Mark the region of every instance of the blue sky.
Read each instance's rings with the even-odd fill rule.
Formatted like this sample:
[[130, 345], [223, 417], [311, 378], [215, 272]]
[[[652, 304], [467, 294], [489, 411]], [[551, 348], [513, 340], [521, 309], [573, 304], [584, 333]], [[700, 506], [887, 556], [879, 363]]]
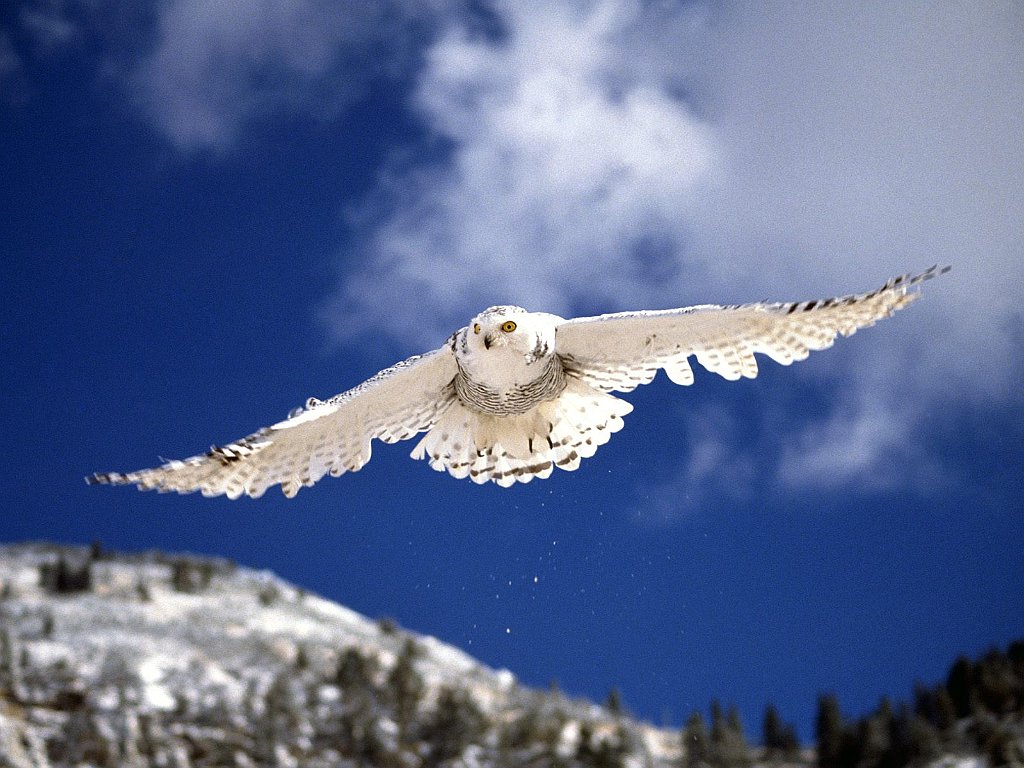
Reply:
[[[0, 406], [6, 435], [0, 540], [102, 541], [114, 549], [192, 550], [267, 569], [360, 611], [451, 642], [528, 683], [601, 699], [615, 686], [636, 715], [675, 725], [714, 697], [737, 705], [752, 736], [769, 699], [809, 738], [817, 692], [834, 690], [850, 715], [941, 677], [954, 657], [1024, 636], [1023, 400], [1019, 386], [1024, 338], [1024, 116], [1024, 17], [1016, 3], [846, 5], [596, 2], [509, 3], [387, 0], [381, 3], [263, 2], [255, 9], [232, 0], [172, 0], [127, 5], [99, 0], [33, 0], [0, 7]], [[700, 303], [819, 298], [873, 288], [890, 276], [941, 262], [955, 267], [907, 311], [789, 369], [765, 363], [757, 380], [729, 383], [701, 370], [690, 389], [659, 380], [633, 394], [626, 428], [576, 472], [506, 490], [456, 481], [406, 457], [413, 443], [378, 447], [362, 472], [324, 481], [290, 501], [273, 492], [258, 501], [173, 497], [83, 485], [90, 471], [138, 469], [250, 433], [306, 400], [345, 390], [402, 357], [435, 347], [485, 305], [512, 302], [566, 316]]]

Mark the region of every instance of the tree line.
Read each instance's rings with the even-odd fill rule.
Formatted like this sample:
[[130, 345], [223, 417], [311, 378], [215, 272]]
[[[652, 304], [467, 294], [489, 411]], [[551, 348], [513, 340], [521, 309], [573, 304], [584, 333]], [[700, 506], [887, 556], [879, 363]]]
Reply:
[[[977, 661], [959, 656], [950, 668], [944, 682], [933, 686], [915, 685], [911, 702], [894, 702], [884, 697], [874, 711], [853, 720], [844, 716], [835, 693], [820, 694], [817, 704], [814, 762], [818, 768], [897, 768], [926, 764], [946, 754], [983, 755], [990, 766], [1024, 766], [1024, 639], [1010, 644], [1006, 650], [992, 649]], [[772, 703], [765, 708], [759, 749], [749, 744], [736, 707], [723, 708], [716, 700], [710, 705], [710, 727], [700, 711], [692, 713], [682, 729], [682, 768], [742, 768], [757, 763], [805, 762], [808, 758], [802, 751], [794, 726], [784, 721]]]
[[884, 697], [874, 711], [860, 718], [849, 720], [842, 715], [837, 697], [833, 693], [819, 696], [816, 721], [817, 761], [818, 768], [896, 768], [909, 765], [923, 765], [945, 754], [982, 754], [990, 766], [1021, 765], [1024, 759], [1024, 640], [1009, 644], [1008, 650], [992, 649], [976, 662], [961, 655], [951, 666], [944, 682], [934, 686], [915, 685], [912, 702], [893, 703]]

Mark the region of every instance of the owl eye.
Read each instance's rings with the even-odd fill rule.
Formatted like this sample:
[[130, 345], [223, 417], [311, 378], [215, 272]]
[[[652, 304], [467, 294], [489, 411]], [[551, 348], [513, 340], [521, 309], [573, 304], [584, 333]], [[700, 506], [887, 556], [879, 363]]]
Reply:
[[510, 333], [516, 330], [517, 326], [515, 322], [510, 320], [505, 322], [501, 325], [501, 329], [503, 332]]
[[478, 335], [481, 331], [481, 327], [479, 323], [475, 323], [473, 327], [473, 332]]

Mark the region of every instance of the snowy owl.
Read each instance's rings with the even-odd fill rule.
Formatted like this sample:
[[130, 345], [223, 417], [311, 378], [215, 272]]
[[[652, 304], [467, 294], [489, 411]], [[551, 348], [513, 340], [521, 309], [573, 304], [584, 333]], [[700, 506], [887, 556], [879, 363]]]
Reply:
[[627, 312], [571, 319], [511, 306], [488, 307], [450, 337], [440, 349], [407, 359], [347, 391], [323, 401], [313, 398], [283, 421], [200, 455], [129, 473], [97, 473], [85, 479], [91, 484], [135, 484], [141, 489], [186, 493], [198, 490], [205, 496], [258, 497], [277, 483], [288, 498], [325, 476], [359, 470], [370, 458], [373, 438], [390, 444], [426, 432], [412, 452], [413, 459], [426, 459], [433, 469], [478, 483], [493, 482], [504, 487], [550, 476], [555, 467], [573, 471], [624, 425], [622, 419], [633, 405], [608, 393], [627, 392], [651, 381], [661, 368], [674, 383], [688, 386], [695, 381], [689, 357], [728, 380], [756, 377], [758, 366], [754, 353], [762, 353], [784, 366], [832, 345], [837, 335], [848, 336], [911, 303], [920, 294], [907, 290], [950, 269], [935, 266], [916, 276], [902, 275], [871, 292], [838, 298], [790, 303], [756, 303], [729, 306], [705, 305], [666, 310]]

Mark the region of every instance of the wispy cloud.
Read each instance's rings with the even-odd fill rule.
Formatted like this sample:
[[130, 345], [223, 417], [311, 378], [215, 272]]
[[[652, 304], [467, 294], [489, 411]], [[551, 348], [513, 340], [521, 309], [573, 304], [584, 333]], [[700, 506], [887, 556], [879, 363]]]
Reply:
[[36, 45], [45, 50], [50, 50], [66, 46], [79, 35], [79, 27], [74, 18], [72, 4], [55, 0], [37, 0], [36, 2], [25, 5], [19, 15], [19, 21]]
[[[456, 25], [429, 50], [416, 93], [416, 109], [448, 151], [440, 161], [393, 171], [362, 215], [362, 244], [347, 254], [340, 287], [323, 314], [342, 339], [370, 331], [397, 334], [409, 345], [436, 343], [482, 306], [510, 301], [562, 314], [713, 301], [810, 298], [866, 289], [893, 274], [939, 261], [956, 264], [954, 275], [926, 291], [935, 294], [911, 309], [913, 332], [891, 327], [871, 330], [871, 344], [858, 346], [859, 364], [835, 378], [837, 406], [810, 425], [757, 447], [721, 442], [715, 460], [743, 467], [756, 449], [780, 457], [768, 480], [788, 486], [897, 481], [878, 469], [895, 458], [927, 469], [927, 452], [910, 449], [927, 411], [950, 398], [1014, 397], [1004, 361], [1017, 351], [1008, 328], [1024, 297], [1024, 262], [1018, 211], [1024, 208], [1024, 135], [1015, 94], [1024, 90], [1021, 11], [1017, 5], [914, 7], [885, 5], [817, 8], [755, 4], [649, 6], [628, 0], [605, 0], [587, 4], [495, 5], [503, 35], [477, 37]], [[693, 482], [709, 452], [696, 445], [679, 476]], [[829, 366], [798, 365], [794, 375], [817, 377], [843, 363], [834, 355]]]
[[462, 7], [460, 0], [357, 0], [340, 5], [326, 0], [262, 0], [256, 4], [231, 0], [148, 0], [137, 3], [112, 3], [93, 0], [28, 0], [17, 14], [18, 30], [40, 56], [59, 55], [74, 47], [95, 49], [100, 58], [96, 75], [133, 102], [140, 116], [182, 153], [211, 150], [224, 153], [234, 151], [255, 124], [285, 115], [322, 120], [337, 119], [374, 84], [387, 84], [408, 74], [419, 50], [448, 17]]
[[255, 7], [232, 0], [172, 0], [160, 6], [153, 47], [126, 75], [132, 91], [154, 125], [182, 149], [231, 149], [248, 125], [275, 113], [292, 112], [323, 119], [336, 117], [376, 79], [392, 76], [408, 66], [420, 22], [430, 22], [441, 15], [440, 6], [402, 2], [353, 2], [340, 5], [322, 0], [266, 0]]
[[1022, 348], [1012, 332], [1024, 293], [1024, 251], [1017, 211], [1024, 205], [1024, 129], [1012, 93], [1024, 87], [1024, 67], [1010, 52], [1024, 45], [1021, 8], [1008, 3], [977, 7], [848, 6], [810, 13], [801, 6], [743, 7], [715, 29], [716, 63], [704, 69], [709, 115], [728, 154], [728, 179], [716, 204], [708, 207], [705, 248], [739, 255], [737, 281], [767, 291], [758, 263], [769, 265], [767, 273], [789, 285], [803, 284], [811, 295], [861, 287], [866, 275], [890, 273], [934, 261], [954, 263], [955, 271], [945, 283], [927, 287], [925, 300], [912, 308], [912, 333], [887, 325], [870, 331], [871, 342], [858, 344], [855, 364], [837, 378], [834, 409], [794, 435], [779, 436], [777, 478], [786, 486], [891, 488], [942, 475], [926, 445], [925, 422], [947, 404], [1014, 399], [1012, 365]]
[[842, 403], [823, 420], [813, 422], [790, 439], [789, 444], [777, 446], [779, 459], [776, 469], [778, 480], [784, 488], [813, 487], [831, 489], [854, 485], [863, 490], [890, 490], [902, 487], [924, 491], [948, 486], [943, 470], [915, 438], [922, 415], [908, 408], [870, 398], [871, 391], [861, 390], [854, 394], [869, 398], [867, 402]]
[[[435, 135], [452, 147], [440, 163], [397, 174], [383, 191], [384, 206], [370, 218], [363, 243], [328, 314], [340, 335], [349, 336], [372, 329], [420, 327], [423, 342], [440, 340], [482, 306], [510, 301], [556, 313], [584, 306], [634, 304], [656, 296], [683, 271], [682, 246], [699, 189], [712, 182], [716, 150], [710, 128], [696, 117], [668, 77], [658, 77], [630, 36], [648, 21], [632, 3], [604, 2], [585, 7], [567, 4], [503, 4], [500, 9], [502, 35], [485, 37], [456, 26], [429, 50], [416, 95], [416, 106]], [[396, 308], [379, 302], [382, 293], [404, 297]], [[433, 323], [410, 323], [410, 319], [435, 318]]]
[[0, 29], [0, 87], [9, 82], [19, 71], [21, 67], [21, 61], [16, 51], [8, 33]]
[[[373, 195], [351, 213], [352, 245], [340, 255], [338, 287], [319, 310], [338, 340], [388, 334], [411, 353], [438, 343], [484, 305], [509, 302], [565, 314], [707, 302], [811, 298], [870, 288], [892, 274], [942, 261], [956, 268], [904, 317], [868, 332], [872, 342], [857, 347], [857, 366], [833, 352], [827, 363], [802, 363], [790, 375], [819, 379], [830, 371], [836, 404], [814, 421], [752, 448], [739, 440], [696, 443], [678, 476], [697, 483], [710, 459], [743, 468], [754, 451], [778, 457], [770, 478], [787, 487], [878, 481], [894, 455], [927, 468], [928, 451], [912, 449], [926, 416], [951, 402], [1020, 399], [1008, 361], [1020, 354], [1020, 308], [1024, 298], [1024, 128], [1018, 100], [1024, 89], [1024, 11], [1018, 3], [902, 5], [885, 4], [644, 3], [639, 0], [464, 4], [449, 0], [335, 4], [321, 0], [265, 0], [256, 11], [230, 0], [168, 0], [152, 6], [148, 24], [137, 23], [129, 47], [107, 67], [152, 125], [182, 151], [233, 149], [251, 124], [284, 112], [331, 120], [375, 82], [412, 77], [410, 108], [427, 132], [424, 143], [394, 154]], [[21, 17], [22, 28], [44, 48], [80, 38], [84, 27], [116, 37], [113, 10], [85, 0], [36, 0]], [[16, 51], [0, 37], [0, 78], [20, 67]]]
[[720, 406], [704, 405], [686, 413], [684, 418], [686, 447], [681, 465], [659, 482], [647, 483], [635, 492], [637, 503], [635, 514], [641, 524], [651, 527], [671, 525], [688, 516], [699, 514], [708, 508], [719, 508], [723, 502], [747, 503], [765, 482], [764, 456], [755, 450], [738, 450], [737, 446], [750, 442], [753, 430], [744, 427], [732, 413]]

